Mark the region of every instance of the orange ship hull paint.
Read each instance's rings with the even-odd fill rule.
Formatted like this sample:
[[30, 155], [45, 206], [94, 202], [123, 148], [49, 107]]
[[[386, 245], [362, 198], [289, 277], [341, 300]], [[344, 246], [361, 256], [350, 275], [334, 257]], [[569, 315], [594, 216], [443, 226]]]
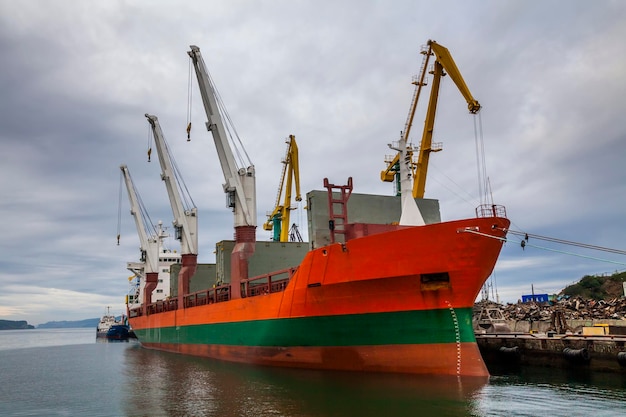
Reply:
[[[498, 257], [509, 221], [503, 217], [471, 219], [406, 228], [365, 236], [313, 250], [308, 253], [283, 291], [146, 315], [131, 316], [130, 323], [143, 345], [150, 348], [240, 362], [291, 367], [484, 376], [487, 372], [476, 345], [471, 324], [471, 309], [483, 284], [491, 273]], [[315, 333], [319, 338], [303, 338], [301, 333]], [[221, 335], [221, 330], [234, 335]]]

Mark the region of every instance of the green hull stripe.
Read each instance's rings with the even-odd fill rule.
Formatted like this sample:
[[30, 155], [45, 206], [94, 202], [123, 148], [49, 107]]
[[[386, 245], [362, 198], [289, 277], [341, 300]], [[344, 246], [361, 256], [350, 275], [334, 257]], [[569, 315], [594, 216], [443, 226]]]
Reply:
[[249, 321], [241, 322], [195, 325], [135, 330], [141, 343], [236, 345], [236, 346], [263, 346], [268, 347], [279, 346], [349, 346], [405, 344], [426, 344], [466, 342], [476, 342], [471, 322], [472, 308], [445, 309], [350, 315], [343, 315]]

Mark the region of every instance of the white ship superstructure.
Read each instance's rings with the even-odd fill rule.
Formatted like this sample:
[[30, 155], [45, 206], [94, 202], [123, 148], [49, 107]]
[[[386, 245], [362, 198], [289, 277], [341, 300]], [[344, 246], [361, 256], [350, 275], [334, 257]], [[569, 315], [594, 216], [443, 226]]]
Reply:
[[[152, 294], [152, 300], [156, 302], [164, 300], [170, 296], [170, 271], [172, 264], [181, 264], [181, 254], [172, 250], [161, 248], [159, 253], [158, 274], [158, 283]], [[144, 263], [140, 262], [127, 262], [127, 269], [135, 274], [129, 278], [130, 289], [128, 295], [128, 303], [130, 308], [138, 307], [143, 299], [143, 294], [145, 286], [145, 282]]]

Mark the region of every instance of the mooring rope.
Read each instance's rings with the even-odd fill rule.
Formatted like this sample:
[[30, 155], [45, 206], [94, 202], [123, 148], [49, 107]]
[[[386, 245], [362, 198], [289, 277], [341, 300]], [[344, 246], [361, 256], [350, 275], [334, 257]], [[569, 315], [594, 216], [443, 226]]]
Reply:
[[[536, 245], [529, 243], [524, 239], [519, 241], [522, 248], [531, 247], [548, 251], [584, 258], [604, 262], [626, 266], [626, 263], [590, 256], [575, 253]], [[466, 232], [498, 240], [502, 242], [508, 242], [507, 238], [504, 238], [483, 233], [470, 229], [464, 229], [459, 232]], [[584, 248], [600, 250], [607, 249], [606, 251], [609, 252], [621, 254], [626, 254], [626, 252], [617, 250], [613, 250], [609, 248], [602, 248], [597, 246], [580, 244], [576, 244], [575, 246], [579, 246]], [[558, 239], [554, 239], [550, 241], [553, 241], [557, 243], [567, 244], [566, 242]], [[515, 232], [507, 231], [516, 235], [521, 232]]]
[[524, 247], [528, 246], [536, 248], [559, 253], [589, 259], [616, 264], [626, 266], [626, 263], [622, 262], [616, 261], [584, 255], [566, 251], [559, 250], [551, 248], [544, 247], [528, 243], [524, 243]]

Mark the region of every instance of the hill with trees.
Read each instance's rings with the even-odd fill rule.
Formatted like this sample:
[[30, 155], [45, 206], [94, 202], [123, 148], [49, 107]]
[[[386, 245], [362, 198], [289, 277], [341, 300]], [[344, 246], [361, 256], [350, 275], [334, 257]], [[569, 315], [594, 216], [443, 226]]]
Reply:
[[621, 272], [617, 272], [611, 275], [587, 275], [582, 278], [576, 283], [568, 286], [561, 291], [560, 295], [575, 297], [581, 297], [586, 299], [601, 300], [610, 300], [624, 296], [624, 282], [626, 282], [626, 271]]

